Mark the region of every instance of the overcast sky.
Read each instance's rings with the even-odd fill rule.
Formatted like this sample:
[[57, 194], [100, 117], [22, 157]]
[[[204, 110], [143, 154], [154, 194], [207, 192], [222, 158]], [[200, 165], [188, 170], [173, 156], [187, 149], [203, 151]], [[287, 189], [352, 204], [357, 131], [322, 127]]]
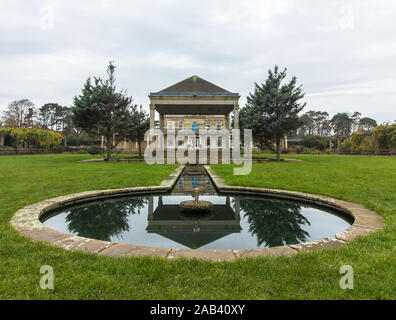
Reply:
[[276, 64], [287, 68], [289, 76], [296, 76], [306, 93], [307, 106], [305, 110], [322, 110], [330, 113], [358, 111], [381, 122], [396, 120], [396, 0], [356, 1], [320, 1], [288, 0], [276, 1], [254, 0], [190, 0], [76, 1], [0, 0], [0, 112], [12, 101], [26, 97], [39, 106], [51, 101], [70, 107], [74, 96], [80, 93], [84, 81], [90, 76], [105, 77], [105, 70], [109, 60], [114, 60], [117, 67], [118, 88], [127, 90], [137, 104], [141, 104], [148, 110], [148, 93], [161, 90], [192, 75], [197, 75], [241, 96], [240, 106], [245, 104], [247, 94], [253, 90], [255, 82], [264, 82], [269, 68]]

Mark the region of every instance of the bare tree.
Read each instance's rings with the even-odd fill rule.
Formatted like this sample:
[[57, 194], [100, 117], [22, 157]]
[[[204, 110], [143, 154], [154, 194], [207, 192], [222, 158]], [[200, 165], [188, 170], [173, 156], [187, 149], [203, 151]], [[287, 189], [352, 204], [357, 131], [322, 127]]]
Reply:
[[20, 128], [26, 128], [33, 127], [35, 119], [37, 114], [37, 110], [35, 106], [32, 102], [27, 99], [17, 100], [12, 102], [8, 105], [7, 109], [3, 114], [6, 126]]

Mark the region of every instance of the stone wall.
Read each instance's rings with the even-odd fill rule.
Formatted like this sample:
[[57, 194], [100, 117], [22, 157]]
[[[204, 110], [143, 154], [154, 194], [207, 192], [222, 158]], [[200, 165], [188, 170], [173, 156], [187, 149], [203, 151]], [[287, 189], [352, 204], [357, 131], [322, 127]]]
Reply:
[[164, 128], [170, 129], [169, 122], [173, 122], [174, 126], [174, 129], [179, 130], [179, 122], [182, 122], [184, 126], [184, 130], [191, 130], [194, 122], [198, 124], [198, 129], [206, 129], [206, 125], [209, 121], [210, 125], [210, 129], [217, 129], [216, 124], [220, 123], [221, 129], [226, 128], [226, 120], [225, 116], [185, 116], [181, 117], [173, 116], [165, 116], [164, 123]]

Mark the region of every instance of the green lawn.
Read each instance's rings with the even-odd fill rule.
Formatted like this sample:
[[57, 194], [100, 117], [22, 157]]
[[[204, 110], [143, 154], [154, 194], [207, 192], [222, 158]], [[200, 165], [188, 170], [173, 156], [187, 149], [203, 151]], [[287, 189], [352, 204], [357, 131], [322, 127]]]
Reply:
[[[293, 156], [307, 161], [293, 163], [283, 162], [254, 164], [251, 176], [232, 176], [232, 166], [212, 166], [230, 184], [289, 189], [327, 195], [364, 204], [382, 215], [387, 225], [386, 229], [356, 240], [339, 249], [312, 253], [300, 253], [293, 257], [261, 258], [219, 263], [194, 260], [178, 260], [167, 261], [157, 258], [110, 258], [76, 252], [70, 252], [42, 243], [34, 243], [20, 235], [9, 225], [9, 221], [15, 211], [24, 206], [47, 198], [79, 191], [159, 184], [176, 166], [162, 165], [150, 166], [143, 163], [81, 163], [77, 161], [93, 157], [88, 155], [44, 155], [40, 156], [0, 156], [0, 298], [5, 299], [277, 299], [281, 298], [288, 299], [369, 299], [396, 298], [396, 158], [329, 156]], [[355, 289], [346, 291], [339, 288], [339, 268], [346, 264], [352, 265], [355, 273]], [[41, 265], [52, 265], [55, 275], [55, 290], [42, 290], [39, 286]]]

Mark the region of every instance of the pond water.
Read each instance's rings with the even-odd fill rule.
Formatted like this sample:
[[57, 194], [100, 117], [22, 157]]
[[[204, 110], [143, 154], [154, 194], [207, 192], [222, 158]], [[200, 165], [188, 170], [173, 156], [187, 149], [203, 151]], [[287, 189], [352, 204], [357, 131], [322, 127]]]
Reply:
[[[218, 194], [208, 176], [202, 171], [189, 171], [182, 174], [171, 193], [111, 198], [62, 207], [46, 214], [41, 220], [47, 226], [59, 231], [79, 236], [101, 240], [166, 248], [217, 249], [247, 249], [295, 244], [331, 237], [348, 228], [351, 222], [347, 216], [335, 210], [298, 201], [266, 197]], [[214, 205], [212, 214], [200, 215], [182, 213], [177, 205], [183, 200], [193, 200], [193, 191], [196, 186], [200, 189], [200, 200], [211, 201]]]

